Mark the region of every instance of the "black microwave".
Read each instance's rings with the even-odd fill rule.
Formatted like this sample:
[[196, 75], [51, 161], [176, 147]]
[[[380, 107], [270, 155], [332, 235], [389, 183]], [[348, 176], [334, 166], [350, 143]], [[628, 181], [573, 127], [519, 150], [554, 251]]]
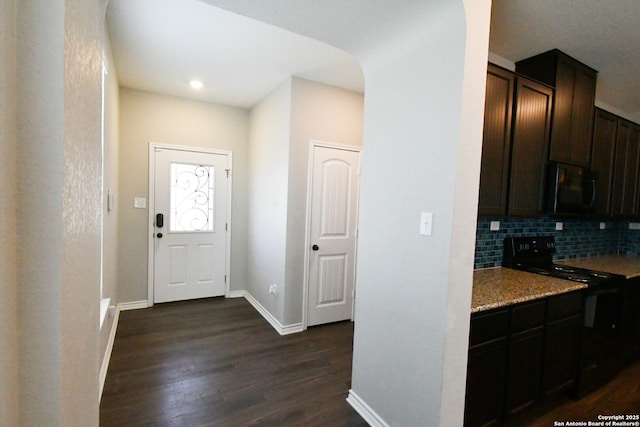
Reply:
[[555, 162], [551, 162], [547, 164], [546, 183], [546, 213], [553, 215], [587, 215], [595, 212], [595, 204], [597, 188], [597, 173], [583, 167]]

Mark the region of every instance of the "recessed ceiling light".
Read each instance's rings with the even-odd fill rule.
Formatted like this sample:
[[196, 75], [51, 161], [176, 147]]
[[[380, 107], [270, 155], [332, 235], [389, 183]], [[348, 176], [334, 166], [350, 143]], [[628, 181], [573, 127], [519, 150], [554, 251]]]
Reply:
[[189, 84], [193, 89], [198, 90], [202, 89], [203, 85], [203, 84], [201, 81], [197, 80], [193, 79], [195, 80], [191, 80]]

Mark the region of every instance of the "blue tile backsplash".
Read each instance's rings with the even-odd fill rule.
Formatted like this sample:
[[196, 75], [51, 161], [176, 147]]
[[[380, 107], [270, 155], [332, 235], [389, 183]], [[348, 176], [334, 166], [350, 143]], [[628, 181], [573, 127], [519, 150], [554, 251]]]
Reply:
[[[618, 253], [635, 254], [640, 254], [640, 230], [629, 230], [627, 221], [607, 222], [604, 230], [599, 229], [601, 221], [595, 220], [559, 219], [545, 216], [540, 218], [500, 218], [500, 231], [490, 231], [491, 218], [479, 218], [477, 222], [474, 269], [480, 269], [501, 266], [503, 254], [503, 242], [505, 237], [535, 236], [536, 235], [555, 236], [557, 253], [554, 258], [557, 260]], [[563, 231], [555, 231], [556, 222], [563, 222]]]

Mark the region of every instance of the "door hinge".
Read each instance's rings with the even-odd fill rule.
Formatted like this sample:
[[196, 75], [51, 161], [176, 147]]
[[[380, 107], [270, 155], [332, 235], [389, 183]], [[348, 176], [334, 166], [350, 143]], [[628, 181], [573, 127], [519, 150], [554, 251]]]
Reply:
[[227, 178], [229, 178], [229, 176], [231, 169], [225, 169]]
[[225, 231], [228, 231], [228, 223], [225, 223]]
[[227, 281], [227, 275], [225, 275], [224, 278], [224, 282], [226, 285]]

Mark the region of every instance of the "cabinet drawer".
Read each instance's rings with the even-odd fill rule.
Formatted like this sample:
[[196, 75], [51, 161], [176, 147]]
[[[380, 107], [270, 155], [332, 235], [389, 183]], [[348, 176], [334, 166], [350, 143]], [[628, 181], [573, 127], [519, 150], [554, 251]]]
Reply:
[[545, 316], [546, 300], [542, 300], [519, 305], [514, 307], [512, 311], [511, 326], [511, 331], [514, 332], [522, 331], [536, 327], [544, 324]]
[[582, 312], [582, 292], [576, 291], [548, 298], [548, 308], [547, 321], [551, 321], [567, 317], [573, 314]]
[[470, 327], [470, 346], [471, 346], [501, 337], [506, 336], [508, 332], [509, 318], [509, 310], [507, 309], [480, 314], [472, 315]]

